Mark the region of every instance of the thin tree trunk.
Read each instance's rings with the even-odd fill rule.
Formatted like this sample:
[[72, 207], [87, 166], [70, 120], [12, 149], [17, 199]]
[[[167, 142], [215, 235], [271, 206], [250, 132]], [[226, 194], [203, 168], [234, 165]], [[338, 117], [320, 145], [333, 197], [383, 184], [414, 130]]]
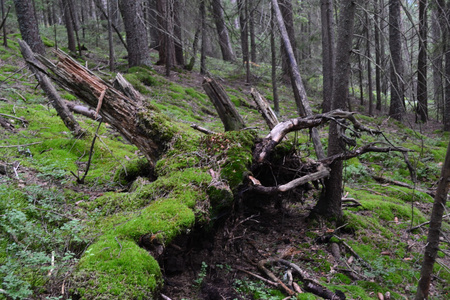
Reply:
[[444, 164], [443, 164], [434, 202], [431, 214], [428, 236], [422, 266], [421, 273], [415, 298], [415, 300], [419, 300], [428, 299], [431, 280], [431, 276], [439, 247], [439, 241], [441, 233], [442, 221], [443, 213], [444, 215], [449, 190], [450, 172], [450, 142], [448, 146]]
[[[294, 54], [295, 59], [298, 61], [298, 58], [296, 38], [294, 27], [293, 18], [293, 9], [291, 0], [279, 0], [279, 6], [284, 22], [287, 32]], [[283, 75], [289, 75], [290, 69], [288, 65], [290, 60], [287, 53], [285, 48], [284, 43], [281, 43], [281, 47], [282, 65]]]
[[367, 46], [366, 44], [367, 58], [367, 65], [368, 87], [369, 107], [368, 111], [369, 115], [373, 115], [373, 96], [372, 77], [371, 56], [370, 32], [371, 24], [368, 14], [370, 13], [366, 12], [366, 40]]
[[111, 5], [110, 0], [108, 0], [107, 4], [108, 14], [108, 32], [109, 52], [109, 63], [110, 71], [114, 71], [114, 61], [115, 59], [114, 50], [112, 28], [112, 22], [111, 18], [112, 14], [112, 9]]
[[218, 33], [219, 43], [221, 50], [223, 60], [228, 61], [234, 61], [235, 59], [231, 43], [229, 36], [228, 30], [225, 23], [222, 2], [221, 0], [212, 0], [211, 2], [213, 14], [217, 32]]
[[323, 112], [327, 112], [331, 110], [332, 97], [333, 83], [333, 77], [335, 61], [335, 52], [334, 50], [335, 38], [333, 22], [333, 0], [321, 0], [321, 9], [322, 31], [322, 52], [323, 58], [322, 62], [323, 74], [323, 99], [322, 108]]
[[64, 20], [66, 28], [67, 36], [68, 48], [70, 52], [75, 53], [76, 53], [76, 44], [73, 23], [71, 15], [71, 10], [68, 1], [70, 0], [61, 0], [62, 5], [62, 9], [64, 16]]
[[379, 6], [379, 0], [374, 0], [374, 7], [375, 15], [374, 13], [375, 29], [374, 37], [375, 39], [375, 60], [376, 64], [375, 69], [376, 94], [376, 110], [381, 111], [382, 106], [381, 99], [381, 93], [382, 95], [381, 86], [381, 57], [380, 34], [380, 30], [379, 15], [380, 11]]
[[50, 101], [50, 102], [68, 129], [71, 131], [73, 135], [78, 137], [84, 135], [84, 130], [80, 126], [68, 109], [64, 102], [59, 96], [55, 88], [50, 81], [50, 79], [44, 74], [39, 70], [42, 69], [42, 65], [35, 59], [34, 54], [25, 41], [19, 40], [20, 45], [22, 54], [30, 69], [35, 75], [36, 79], [38, 80], [39, 84], [46, 94]]
[[237, 0], [238, 6], [239, 18], [240, 30], [240, 34], [242, 51], [243, 61], [244, 67], [246, 67], [246, 84], [250, 84], [250, 76], [249, 53], [248, 30], [248, 19], [247, 0]]
[[201, 36], [202, 40], [201, 45], [201, 53], [200, 70], [200, 74], [204, 75], [205, 73], [206, 75], [206, 17], [205, 0], [200, 0], [200, 8], [201, 28]]
[[432, 61], [433, 90], [433, 98], [436, 102], [437, 114], [437, 121], [441, 120], [443, 109], [443, 89], [442, 87], [443, 83], [442, 79], [443, 69], [443, 55], [442, 46], [443, 48], [441, 31], [440, 27], [444, 25], [444, 24], [441, 25], [439, 21], [439, 14], [438, 9], [435, 4], [432, 11], [431, 32], [432, 41], [431, 39], [431, 44], [440, 46], [433, 48], [430, 60]]
[[276, 72], [277, 68], [277, 60], [276, 53], [275, 40], [275, 36], [274, 32], [275, 28], [274, 11], [272, 6], [271, 11], [271, 32], [270, 36], [271, 52], [271, 63], [272, 67], [271, 67], [272, 89], [274, 106], [274, 110], [277, 115], [279, 115], [279, 104], [278, 89]]
[[3, 25], [3, 44], [6, 49], [8, 46], [7, 38], [6, 27], [6, 23], [4, 5], [4, 0], [1, 0], [1, 6], [2, 16], [2, 20], [5, 19], [5, 23]]
[[173, 5], [173, 23], [174, 29], [173, 27], [174, 37], [174, 43], [175, 59], [178, 66], [184, 67], [185, 63], [184, 60], [183, 43], [182, 30], [182, 26], [179, 14], [181, 9], [179, 0], [174, 0]]
[[253, 62], [257, 62], [256, 42], [255, 34], [254, 21], [255, 23], [254, 16], [256, 8], [257, 7], [250, 6], [250, 8], [248, 3], [247, 6], [247, 10], [249, 10], [248, 14], [249, 24], [250, 44], [250, 55], [251, 59], [249, 59]]
[[[349, 92], [350, 58], [353, 37], [354, 25], [354, 18], [356, 10], [356, 1], [352, 0], [343, 0], [341, 3], [337, 35], [337, 42], [336, 49], [339, 49], [336, 54], [336, 63], [334, 77], [334, 83], [332, 109], [343, 109]], [[330, 166], [331, 170], [330, 177], [325, 180], [325, 192], [320, 196], [319, 200], [314, 209], [317, 214], [322, 216], [334, 218], [338, 220], [342, 218], [341, 197], [342, 199], [342, 171], [343, 165], [342, 161], [338, 160], [333, 162]], [[335, 122], [330, 123], [328, 146], [328, 157], [333, 156], [342, 152], [340, 135], [341, 129], [339, 125]]]
[[418, 56], [417, 77], [417, 97], [416, 118], [416, 122], [427, 122], [428, 116], [428, 106], [427, 83], [427, 36], [428, 32], [427, 11], [427, 0], [419, 0], [419, 52]]
[[[298, 107], [305, 112], [306, 116], [310, 116], [313, 114], [307, 98], [306, 91], [303, 85], [301, 76], [299, 70], [290, 41], [279, 6], [277, 0], [272, 0], [273, 9], [277, 20], [283, 42], [289, 61], [290, 72], [292, 75], [292, 80], [294, 92], [295, 95], [299, 95], [296, 98], [296, 102]], [[314, 128], [311, 130], [311, 134], [316, 154], [319, 159], [325, 158], [325, 155], [323, 149], [317, 129]]]

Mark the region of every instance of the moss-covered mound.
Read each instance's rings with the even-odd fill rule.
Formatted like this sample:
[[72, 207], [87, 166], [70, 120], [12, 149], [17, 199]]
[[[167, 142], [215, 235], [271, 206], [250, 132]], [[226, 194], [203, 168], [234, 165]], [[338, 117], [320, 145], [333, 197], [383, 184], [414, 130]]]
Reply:
[[158, 163], [156, 169], [157, 180], [150, 183], [139, 178], [133, 185], [132, 192], [126, 193], [108, 193], [84, 205], [84, 210], [97, 212], [97, 216], [87, 225], [87, 233], [92, 236], [98, 236], [94, 243], [89, 247], [81, 259], [72, 277], [73, 293], [84, 299], [153, 299], [163, 283], [160, 269], [153, 255], [157, 255], [159, 250], [152, 248], [151, 241], [157, 241], [158, 245], [168, 245], [177, 235], [185, 233], [196, 225], [206, 225], [220, 209], [230, 206], [233, 198], [232, 189], [236, 189], [242, 180], [243, 173], [250, 165], [255, 134], [249, 130], [212, 135], [198, 138], [193, 135], [180, 136], [171, 149]]

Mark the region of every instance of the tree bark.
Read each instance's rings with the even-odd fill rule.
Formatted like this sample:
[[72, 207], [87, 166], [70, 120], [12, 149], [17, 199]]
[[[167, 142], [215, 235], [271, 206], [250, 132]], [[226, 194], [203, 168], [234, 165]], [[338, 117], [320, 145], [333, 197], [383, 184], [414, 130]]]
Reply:
[[19, 42], [21, 49], [22, 55], [31, 71], [33, 72], [41, 87], [44, 91], [49, 99], [51, 104], [55, 109], [58, 114], [66, 126], [72, 133], [73, 135], [78, 137], [84, 135], [84, 130], [80, 126], [68, 109], [63, 100], [60, 98], [58, 93], [46, 75], [40, 71], [42, 65], [35, 59], [32, 51], [25, 41], [19, 40]]
[[268, 126], [270, 130], [274, 128], [278, 123], [278, 119], [276, 115], [272, 110], [267, 100], [257, 91], [253, 88], [252, 87], [251, 92], [250, 92], [254, 100], [257, 105], [259, 111], [262, 115], [268, 125]]
[[60, 50], [56, 50], [55, 53], [58, 59], [57, 65], [42, 56], [36, 57], [53, 75], [55, 81], [65, 89], [69, 90], [81, 100], [92, 107], [97, 107], [98, 114], [102, 116], [103, 120], [111, 125], [127, 139], [131, 143], [137, 146], [142, 153], [147, 159], [152, 168], [160, 156], [167, 149], [178, 130], [164, 115], [160, 113], [152, 106], [144, 101], [138, 92], [128, 86], [124, 78], [118, 73], [115, 83], [122, 88], [120, 91], [109, 84], [84, 67]]
[[371, 50], [370, 33], [371, 23], [369, 17], [369, 13], [370, 12], [366, 11], [366, 43], [367, 67], [368, 89], [368, 95], [369, 99], [368, 110], [369, 115], [373, 115], [373, 96], [372, 77], [372, 69], [371, 62], [372, 64], [371, 55]]
[[70, 52], [75, 53], [76, 53], [76, 44], [74, 32], [73, 24], [71, 16], [70, 9], [68, 2], [68, 0], [61, 0], [62, 9], [64, 16], [64, 21], [66, 29], [67, 35], [68, 48]]
[[432, 62], [433, 92], [433, 99], [435, 99], [437, 108], [437, 121], [441, 120], [441, 118], [444, 106], [443, 103], [443, 78], [442, 74], [444, 74], [443, 65], [443, 53], [442, 48], [444, 47], [441, 32], [441, 27], [445, 24], [440, 22], [439, 17], [439, 13], [437, 5], [434, 5], [432, 10], [431, 29], [431, 44], [440, 46], [433, 48], [430, 59]]
[[397, 120], [402, 120], [402, 116], [405, 110], [403, 105], [404, 99], [403, 72], [402, 50], [401, 33], [401, 29], [400, 0], [389, 0], [389, 45], [391, 57], [390, 86], [391, 94], [391, 100], [389, 112], [389, 116]]
[[200, 72], [202, 75], [206, 74], [206, 15], [205, 0], [200, 0], [200, 8], [201, 28], [201, 36], [202, 40], [201, 43]]
[[[281, 10], [282, 19], [284, 20], [284, 24], [291, 44], [291, 46], [294, 51], [294, 56], [297, 62], [298, 60], [298, 53], [296, 52], [297, 48], [296, 38], [293, 20], [293, 13], [292, 0], [282, 0], [278, 2], [280, 12]], [[284, 75], [290, 75], [290, 69], [289, 65], [290, 61], [289, 55], [286, 50], [284, 43], [281, 43], [280, 48], [282, 59], [282, 69]]]
[[321, 0], [321, 14], [322, 28], [321, 26], [322, 34], [322, 56], [323, 84], [323, 96], [322, 111], [327, 112], [331, 110], [332, 97], [333, 83], [333, 77], [335, 62], [335, 51], [334, 47], [335, 43], [335, 38], [333, 22], [333, 0]]
[[33, 2], [30, 0], [14, 0], [15, 7], [20, 30], [23, 40], [28, 44], [32, 51], [41, 54], [45, 54], [45, 48], [43, 43], [40, 37], [39, 32], [37, 20], [35, 16]]
[[213, 103], [224, 125], [225, 131], [241, 130], [246, 127], [242, 118], [235, 108], [222, 86], [214, 80], [210, 78], [206, 78], [203, 82], [203, 87], [206, 93], [209, 97]]
[[238, 6], [239, 17], [240, 31], [241, 45], [242, 49], [243, 63], [246, 68], [246, 83], [249, 84], [250, 82], [250, 76], [249, 53], [248, 30], [248, 13], [247, 4], [248, 6], [247, 0], [237, 0]]
[[375, 30], [374, 34], [375, 44], [375, 74], [376, 96], [376, 110], [381, 111], [382, 106], [381, 99], [381, 93], [382, 95], [381, 86], [381, 57], [380, 34], [380, 30], [379, 15], [380, 11], [379, 6], [379, 0], [374, 0], [374, 12], [375, 10], [374, 16]]
[[228, 61], [235, 61], [235, 55], [234, 55], [231, 43], [229, 36], [228, 30], [225, 23], [222, 2], [221, 0], [212, 0], [211, 2], [213, 15], [219, 40], [219, 44], [221, 51], [223, 60]]
[[[6, 49], [8, 46], [7, 38], [6, 27], [5, 22], [6, 24], [6, 19], [8, 14], [7, 12], [5, 16], [4, 0], [1, 0], [0, 5], [1, 5], [2, 19], [3, 26], [0, 26], [1, 27], [3, 27], [3, 44]], [[9, 9], [8, 7], [8, 11], [9, 13]]]
[[424, 258], [422, 265], [421, 274], [415, 298], [415, 300], [419, 300], [428, 299], [431, 280], [431, 276], [439, 247], [439, 240], [441, 232], [442, 221], [443, 213], [444, 215], [449, 190], [450, 172], [450, 142], [448, 145], [445, 161], [442, 167], [441, 174], [438, 185], [431, 215], [430, 223], [427, 241], [425, 249]]
[[108, 8], [108, 34], [109, 54], [109, 65], [111, 73], [113, 70], [114, 72], [114, 64], [115, 58], [114, 51], [113, 36], [112, 32], [113, 28], [112, 29], [113, 23], [111, 18], [112, 14], [112, 7], [110, 1], [108, 1], [107, 10]]
[[279, 99], [278, 95], [277, 74], [277, 60], [275, 42], [275, 31], [274, 33], [275, 28], [274, 11], [272, 6], [271, 11], [271, 31], [270, 35], [271, 55], [271, 72], [272, 90], [274, 106], [274, 110], [277, 115], [279, 115]]
[[[289, 38], [277, 0], [272, 0], [272, 4], [281, 34], [286, 51], [288, 55], [290, 72], [292, 75], [292, 82], [295, 96], [297, 95], [296, 99], [297, 107], [301, 110], [305, 112], [306, 116], [312, 116], [312, 110], [310, 106], [307, 98], [306, 91], [303, 85], [301, 76], [299, 70]], [[316, 154], [319, 159], [325, 158], [325, 155], [323, 149], [317, 129], [313, 128], [311, 131], [311, 134]]]
[[[337, 35], [337, 42], [336, 49], [339, 49], [336, 54], [336, 63], [334, 77], [332, 109], [344, 109], [349, 90], [350, 58], [352, 45], [354, 26], [354, 19], [356, 8], [356, 1], [350, 0], [343, 0], [341, 3]], [[342, 170], [343, 164], [341, 160], [337, 160], [330, 164], [331, 171], [329, 178], [325, 180], [325, 190], [320, 197], [314, 209], [317, 214], [326, 217], [330, 217], [339, 220], [342, 218], [341, 198], [342, 198]], [[330, 123], [328, 146], [328, 157], [342, 153], [340, 134], [342, 128], [335, 122]]]
[[151, 66], [152, 64], [150, 59], [146, 31], [143, 21], [142, 10], [141, 8], [142, 0], [131, 1], [123, 0], [119, 0], [119, 6], [122, 16], [125, 28], [128, 54], [128, 61], [129, 67], [140, 66], [140, 65]]
[[427, 83], [427, 39], [428, 29], [427, 14], [427, 10], [428, 0], [419, 0], [419, 52], [418, 56], [417, 77], [417, 97], [416, 118], [416, 122], [427, 122], [428, 118], [428, 106]]

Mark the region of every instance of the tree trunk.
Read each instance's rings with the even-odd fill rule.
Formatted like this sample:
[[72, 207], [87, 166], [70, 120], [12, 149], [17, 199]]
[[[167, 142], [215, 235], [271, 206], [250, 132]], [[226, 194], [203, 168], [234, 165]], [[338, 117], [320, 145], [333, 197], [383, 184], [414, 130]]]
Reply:
[[246, 127], [243, 120], [239, 113], [236, 110], [233, 104], [230, 99], [221, 85], [214, 80], [210, 78], [206, 78], [203, 82], [203, 87], [206, 93], [209, 97], [214, 105], [224, 125], [225, 131], [229, 131], [240, 130]]
[[389, 116], [397, 120], [401, 120], [405, 109], [403, 105], [404, 101], [403, 72], [402, 50], [401, 35], [401, 29], [400, 0], [389, 0], [389, 45], [391, 57], [390, 86], [391, 94], [391, 100], [389, 112]]
[[[283, 41], [284, 46], [286, 50], [287, 57], [289, 58], [289, 67], [292, 80], [293, 87], [296, 98], [297, 107], [301, 110], [305, 112], [306, 116], [312, 116], [312, 110], [310, 106], [307, 98], [306, 91], [303, 85], [301, 76], [299, 70], [289, 38], [277, 0], [272, 0], [272, 4], [281, 34]], [[325, 158], [325, 156], [318, 132], [316, 128], [311, 129], [311, 134], [316, 154], [319, 159]]]
[[417, 97], [416, 118], [416, 122], [427, 122], [428, 116], [428, 106], [427, 83], [427, 36], [428, 32], [427, 11], [427, 0], [419, 0], [419, 52], [418, 56], [417, 77]]
[[225, 23], [222, 2], [221, 0], [212, 0], [211, 2], [212, 6], [212, 10], [216, 27], [217, 33], [218, 33], [219, 43], [222, 55], [223, 60], [228, 61], [234, 61], [235, 59], [231, 43], [229, 36], [228, 30]]
[[247, 0], [237, 0], [238, 6], [239, 15], [240, 33], [242, 52], [243, 59], [243, 63], [246, 68], [246, 83], [249, 84], [250, 82], [250, 76], [249, 53], [248, 30], [248, 15], [247, 4], [248, 6]]
[[113, 70], [114, 72], [114, 59], [115, 61], [114, 48], [113, 40], [112, 27], [113, 23], [111, 19], [112, 13], [112, 7], [110, 1], [108, 1], [107, 9], [108, 11], [108, 33], [109, 53], [109, 65], [111, 73]]
[[450, 47], [448, 44], [450, 40], [450, 25], [448, 21], [450, 14], [450, 4], [447, 2], [447, 8], [444, 0], [438, 0], [439, 10], [440, 15], [439, 19], [443, 21], [441, 22], [442, 26], [443, 54], [445, 61], [445, 77], [444, 94], [444, 112], [443, 110], [444, 130], [446, 131], [450, 131]]
[[6, 49], [8, 46], [7, 38], [6, 27], [6, 19], [4, 7], [4, 0], [0, 0], [2, 2], [0, 2], [2, 14], [2, 20], [5, 20], [5, 23], [3, 23], [3, 44]]
[[322, 111], [327, 112], [331, 110], [332, 97], [333, 83], [333, 77], [335, 61], [335, 51], [334, 46], [335, 42], [335, 38], [333, 22], [333, 0], [321, 0], [321, 9], [322, 31], [322, 49], [323, 87], [323, 96]]
[[200, 74], [204, 75], [205, 73], [206, 75], [206, 17], [205, 0], [200, 0], [200, 8], [201, 28], [201, 36], [202, 40], [201, 45], [201, 49]]
[[74, 136], [79, 137], [84, 134], [84, 130], [80, 126], [68, 109], [63, 100], [60, 98], [58, 93], [48, 77], [40, 71], [42, 65], [35, 59], [34, 54], [28, 45], [23, 40], [19, 40], [22, 55], [31, 71], [35, 74], [36, 79], [38, 80], [39, 84], [46, 94], [50, 101], [50, 102], [66, 126], [72, 133]]
[[379, 0], [374, 0], [374, 9], [375, 13], [374, 15], [375, 27], [374, 31], [375, 31], [374, 35], [375, 43], [375, 63], [376, 61], [375, 70], [376, 95], [376, 110], [381, 111], [382, 106], [381, 99], [381, 93], [382, 95], [381, 86], [381, 57], [380, 34], [380, 30], [379, 15], [380, 11], [379, 6]]
[[256, 104], [257, 104], [258, 110], [261, 114], [265, 120], [270, 130], [271, 130], [279, 123], [277, 117], [270, 107], [270, 106], [267, 100], [257, 91], [253, 88], [252, 87], [251, 92], [250, 92]]
[[128, 54], [128, 61], [129, 67], [144, 65], [147, 66], [152, 66], [150, 59], [147, 38], [145, 26], [143, 22], [142, 10], [141, 8], [142, 0], [131, 1], [121, 0], [119, 2], [119, 8], [121, 12], [125, 28]]
[[171, 10], [172, 6], [171, 4], [173, 0], [157, 0], [158, 23], [158, 27], [160, 32], [159, 37], [160, 37], [159, 48], [159, 59], [157, 64], [162, 65], [166, 65], [166, 76], [168, 69], [170, 73], [170, 68], [176, 65], [175, 50], [174, 40], [173, 35], [173, 13], [169, 10]]
[[277, 59], [276, 55], [275, 38], [274, 27], [275, 23], [274, 16], [274, 11], [272, 6], [271, 11], [271, 31], [270, 35], [271, 53], [271, 68], [272, 90], [274, 106], [275, 114], [279, 115], [279, 102], [278, 91], [276, 69], [277, 71]]
[[436, 102], [437, 112], [437, 121], [441, 120], [444, 105], [443, 104], [443, 85], [442, 74], [444, 73], [443, 66], [443, 53], [442, 48], [444, 47], [442, 39], [441, 30], [441, 26], [444, 26], [444, 23], [440, 23], [439, 16], [440, 15], [438, 9], [435, 4], [432, 11], [431, 32], [431, 45], [441, 45], [437, 47], [433, 47], [430, 60], [432, 61], [431, 67], [432, 65], [433, 89], [433, 98]]
[[180, 6], [180, 1], [178, 0], [174, 0], [173, 5], [173, 21], [174, 43], [174, 47], [176, 64], [179, 66], [184, 67], [185, 64], [184, 59], [183, 45], [182, 30], [182, 26], [179, 14], [181, 9]]
[[254, 17], [256, 8], [252, 5], [251, 7], [249, 3], [247, 6], [248, 14], [249, 31], [250, 39], [250, 60], [253, 62], [257, 62], [257, 61], [256, 40], [254, 22], [255, 22]]
[[450, 143], [449, 143], [444, 163], [442, 167], [441, 174], [438, 185], [431, 215], [428, 235], [421, 272], [416, 295], [414, 300], [419, 300], [428, 299], [431, 280], [431, 276], [439, 247], [439, 241], [441, 233], [442, 217], [446, 209], [445, 210], [449, 190], [450, 172]]
[[[350, 57], [352, 46], [354, 23], [354, 19], [356, 8], [356, 1], [350, 0], [343, 0], [341, 3], [337, 35], [337, 42], [336, 63], [334, 77], [334, 81], [332, 109], [343, 109], [349, 92]], [[325, 180], [325, 190], [322, 194], [314, 210], [318, 214], [325, 217], [330, 217], [339, 220], [342, 218], [341, 198], [342, 198], [342, 170], [343, 164], [341, 160], [336, 160], [330, 166], [331, 170], [329, 178]], [[342, 153], [340, 134], [340, 126], [335, 122], [330, 123], [328, 146], [328, 157]]]
[[39, 34], [38, 24], [35, 16], [33, 4], [31, 0], [14, 0], [15, 7], [20, 30], [23, 40], [28, 44], [32, 51], [41, 54], [45, 54], [45, 48]]
[[[293, 13], [292, 0], [281, 0], [277, 3], [279, 3], [279, 8], [281, 12], [282, 18], [284, 20], [284, 24], [293, 50], [295, 59], [298, 61], [298, 58], [296, 38], [294, 27], [293, 18]], [[289, 75], [290, 70], [289, 63], [290, 59], [286, 51], [284, 43], [281, 43], [280, 50], [282, 58], [282, 69], [284, 75]]]
[[69, 51], [73, 53], [74, 55], [76, 52], [76, 44], [74, 30], [68, 0], [61, 0], [63, 15], [64, 13], [64, 22], [66, 27], [67, 37], [68, 47]]
[[372, 80], [371, 53], [370, 33], [371, 23], [368, 15], [369, 13], [370, 12], [366, 11], [366, 44], [367, 66], [368, 90], [369, 104], [368, 112], [371, 117], [373, 114], [373, 93]]

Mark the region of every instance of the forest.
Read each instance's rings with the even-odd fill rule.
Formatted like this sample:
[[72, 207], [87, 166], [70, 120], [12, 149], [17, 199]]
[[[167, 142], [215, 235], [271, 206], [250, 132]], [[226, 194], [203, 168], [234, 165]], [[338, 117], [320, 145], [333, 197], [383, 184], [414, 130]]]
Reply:
[[190, 0], [0, 0], [0, 300], [21, 299], [212, 299], [450, 299], [450, 231], [448, 198], [450, 183], [450, 0]]

